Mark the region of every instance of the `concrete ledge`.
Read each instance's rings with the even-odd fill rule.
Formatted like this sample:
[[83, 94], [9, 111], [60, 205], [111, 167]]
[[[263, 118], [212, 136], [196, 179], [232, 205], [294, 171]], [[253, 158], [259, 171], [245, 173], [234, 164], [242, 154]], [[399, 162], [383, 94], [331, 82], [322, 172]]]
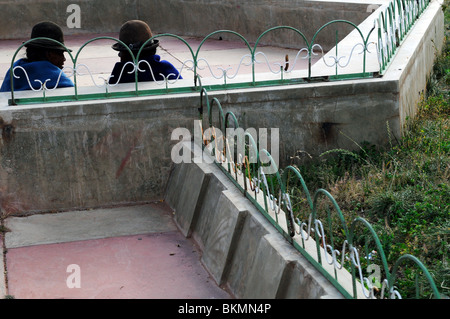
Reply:
[[[239, 201], [233, 203], [233, 197], [227, 189], [221, 193], [217, 202], [217, 211], [210, 211], [214, 217], [209, 226], [208, 239], [204, 240], [200, 235], [198, 230], [196, 236], [197, 240], [203, 242], [203, 254], [202, 258], [203, 262], [208, 269], [216, 269], [212, 274], [219, 285], [225, 284], [230, 272], [231, 264], [240, 239], [242, 234], [243, 225], [248, 213]], [[215, 191], [219, 191], [216, 187]], [[206, 214], [209, 212], [204, 210]]]
[[95, 239], [118, 236], [123, 236], [133, 234], [156, 233], [167, 231], [175, 231], [177, 228], [173, 223], [168, 212], [170, 211], [169, 207], [160, 202], [144, 205], [109, 208], [95, 210], [75, 211], [56, 214], [37, 214], [26, 217], [10, 217], [5, 220], [5, 225], [10, 231], [5, 234], [4, 246], [7, 249], [27, 246]]
[[389, 66], [384, 76], [384, 81], [397, 80], [399, 89], [399, 106], [400, 124], [404, 125], [408, 117], [414, 117], [417, 111], [417, 107], [422, 95], [426, 89], [427, 82], [432, 72], [436, 57], [442, 50], [444, 43], [445, 36], [444, 29], [444, 16], [441, 5], [438, 1], [432, 1], [428, 7], [423, 13], [399, 48], [392, 62]]
[[249, 270], [249, 274], [246, 281], [244, 298], [260, 298], [307, 299], [342, 298], [341, 295], [329, 287], [330, 283], [325, 280], [321, 280], [323, 277], [314, 273], [317, 272], [306, 260], [298, 258], [298, 252], [292, 249], [289, 243], [277, 233], [270, 233], [261, 238], [258, 245], [254, 260], [254, 265]]
[[[254, 206], [232, 183], [218, 167], [213, 164], [182, 163], [176, 165], [170, 177], [165, 200], [175, 211], [175, 220], [185, 234], [190, 234], [202, 251], [202, 262], [219, 285], [225, 286], [238, 298], [342, 298], [344, 297], [291, 245], [284, 238]], [[201, 182], [198, 187], [186, 187], [186, 185]], [[191, 143], [187, 142], [186, 147], [190, 147]]]

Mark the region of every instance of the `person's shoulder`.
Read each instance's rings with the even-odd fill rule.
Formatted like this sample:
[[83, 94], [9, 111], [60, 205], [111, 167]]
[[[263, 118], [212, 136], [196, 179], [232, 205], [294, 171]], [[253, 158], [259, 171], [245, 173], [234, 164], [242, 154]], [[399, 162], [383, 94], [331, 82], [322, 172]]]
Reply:
[[13, 63], [13, 65], [14, 67], [19, 66], [24, 66], [28, 64], [29, 62], [26, 58], [22, 58], [18, 60]]
[[161, 59], [160, 55], [154, 54], [156, 55], [152, 55], [147, 58], [148, 59], [155, 62], [162, 62]]
[[153, 60], [158, 63], [167, 67], [173, 67], [173, 64], [170, 62], [166, 60], [160, 59], [162, 58], [158, 55], [154, 55]]
[[21, 59], [21, 60], [16, 61], [20, 63], [14, 66], [20, 66], [25, 68], [26, 69], [34, 70], [35, 69], [44, 70], [48, 69], [49, 70], [59, 70], [59, 68], [55, 65], [48, 61], [43, 60], [41, 61], [31, 61], [31, 62], [26, 59]]

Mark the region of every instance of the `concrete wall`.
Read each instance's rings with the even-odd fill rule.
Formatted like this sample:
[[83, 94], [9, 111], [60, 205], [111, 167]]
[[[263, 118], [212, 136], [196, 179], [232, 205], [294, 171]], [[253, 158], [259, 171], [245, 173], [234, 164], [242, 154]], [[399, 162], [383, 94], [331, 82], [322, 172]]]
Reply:
[[305, 151], [313, 156], [317, 156], [328, 150], [336, 148], [353, 149], [357, 148], [355, 142], [368, 141], [378, 145], [385, 145], [388, 140], [386, 121], [396, 136], [400, 135], [399, 107], [398, 100], [399, 89], [397, 81], [368, 80], [362, 80], [280, 87], [255, 89], [248, 91], [242, 90], [239, 95], [230, 92], [226, 92], [221, 94], [213, 92], [209, 96], [217, 97], [226, 111], [231, 111], [236, 115], [241, 127], [246, 128], [279, 128], [280, 142], [280, 162], [281, 166], [289, 165], [290, 159], [297, 151]]
[[387, 81], [394, 80], [398, 82], [399, 89], [400, 124], [404, 125], [408, 117], [412, 117], [416, 114], [418, 103], [422, 97], [425, 91], [428, 80], [431, 74], [436, 57], [442, 51], [444, 42], [444, 15], [442, 10], [438, 1], [433, 1], [417, 22], [405, 41], [401, 46], [383, 78]]
[[[172, 165], [171, 149], [175, 142], [171, 140], [171, 132], [178, 127], [185, 127], [193, 134], [194, 120], [199, 118], [198, 110], [200, 99], [198, 93], [138, 98], [127, 98], [107, 101], [21, 106], [5, 106], [0, 109], [3, 131], [0, 150], [1, 161], [0, 188], [11, 195], [27, 210], [71, 209], [78, 207], [90, 207], [161, 198]], [[398, 135], [400, 129], [398, 95], [400, 90], [396, 81], [388, 82], [378, 79], [277, 87], [210, 92], [210, 96], [217, 97], [226, 111], [233, 111], [243, 128], [279, 128], [280, 142], [280, 165], [285, 166], [296, 151], [301, 150], [316, 155], [333, 148], [356, 148], [355, 144], [339, 131], [343, 132], [358, 142], [366, 140], [376, 144], [385, 144], [387, 140], [386, 121], [390, 122], [390, 128]]]
[[[160, 0], [144, 1], [134, 0], [126, 1], [114, 0], [110, 1], [74, 0], [43, 0], [35, 1], [7, 0], [1, 2], [0, 21], [0, 39], [29, 38], [32, 26], [43, 20], [51, 20], [59, 24], [66, 34], [87, 33], [101, 33], [118, 32], [124, 22], [131, 19], [140, 19], [146, 21], [155, 33], [172, 33], [183, 36], [194, 36], [203, 37], [217, 30], [228, 29], [240, 33], [250, 41], [255, 41], [262, 32], [272, 27], [280, 25], [287, 25], [298, 28], [310, 39], [321, 26], [334, 19], [346, 19], [358, 24], [368, 16], [368, 4], [298, 0], [290, 1], [270, 1], [266, 0], [250, 1], [240, 1], [228, 0], [224, 1], [198, 0], [183, 1], [177, 0]], [[80, 8], [81, 28], [68, 28], [67, 20], [74, 11], [67, 12], [67, 7], [72, 4], [77, 4]], [[290, 46], [294, 34], [275, 34], [265, 37], [263, 42], [286, 46]], [[320, 43], [335, 44], [334, 32], [328, 32], [319, 38]], [[352, 30], [342, 24], [339, 28], [339, 34], [343, 36]]]
[[[199, 94], [181, 94], [176, 95], [71, 103], [7, 107], [6, 96], [0, 97], [0, 205], [4, 213], [64, 210], [142, 202], [163, 198], [174, 208], [177, 221], [184, 235], [193, 237], [203, 250], [202, 261], [219, 284], [226, 285], [237, 298], [342, 298], [339, 292], [307, 262], [233, 186], [215, 167], [201, 164], [187, 164], [173, 165], [170, 155], [175, 142], [170, 140], [173, 129], [183, 126], [192, 132], [194, 120], [198, 119]], [[443, 16], [435, 3], [419, 22], [383, 78], [342, 82], [303, 84], [281, 87], [223, 91], [209, 93], [220, 100], [224, 109], [235, 112], [242, 127], [280, 128], [280, 165], [285, 166], [296, 151], [304, 151], [314, 155], [336, 148], [356, 148], [355, 142], [368, 141], [375, 144], [386, 144], [388, 137], [386, 122], [394, 135], [400, 136], [406, 116], [414, 114], [418, 99], [432, 66], [435, 46], [438, 51], [443, 38]], [[98, 32], [104, 32], [113, 21], [109, 10], [120, 8], [120, 3], [108, 2], [108, 7], [91, 7], [104, 27]], [[38, 1], [33, 3], [52, 14], [65, 8], [64, 1]], [[15, 1], [13, 7], [26, 16], [26, 2]], [[131, 2], [136, 6], [123, 12], [135, 17], [140, 1]], [[183, 2], [162, 1], [159, 5], [174, 6]], [[244, 14], [254, 11], [245, 7]], [[183, 10], [185, 19], [191, 14]], [[231, 2], [216, 2], [226, 6]], [[252, 6], [253, 2], [246, 2], [244, 6]], [[98, 2], [85, 2], [91, 6]], [[0, 25], [0, 30], [5, 30], [5, 25]], [[23, 36], [16, 32], [13, 37]]]
[[195, 111], [179, 103], [181, 96], [174, 100], [168, 97], [162, 99], [158, 98], [92, 102], [88, 103], [52, 104], [38, 106], [1, 108], [0, 119], [3, 134], [0, 140], [0, 191], [3, 209], [16, 207], [22, 211], [33, 211], [92, 207], [150, 200], [162, 198], [172, 163], [170, 156], [171, 147], [170, 138], [172, 130], [178, 127], [189, 127], [197, 116]]
[[[174, 210], [175, 219], [185, 236], [191, 236], [200, 246], [202, 253], [202, 262], [219, 285], [228, 287], [236, 298], [254, 298], [263, 299], [284, 298], [307, 299], [330, 298], [342, 298], [341, 294], [292, 246], [284, 238], [238, 190], [226, 176], [214, 164], [176, 164], [170, 178], [165, 199]], [[186, 147], [190, 148], [190, 142]]]

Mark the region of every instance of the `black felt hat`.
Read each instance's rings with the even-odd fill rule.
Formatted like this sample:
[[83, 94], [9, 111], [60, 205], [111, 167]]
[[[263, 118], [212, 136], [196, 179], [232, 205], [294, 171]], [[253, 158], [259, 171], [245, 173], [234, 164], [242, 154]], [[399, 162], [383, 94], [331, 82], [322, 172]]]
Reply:
[[64, 44], [64, 38], [62, 30], [57, 24], [48, 21], [44, 21], [37, 24], [32, 28], [31, 39], [40, 38], [48, 38], [53, 39], [61, 43], [61, 44], [47, 39], [38, 39], [25, 44], [26, 47], [44, 48], [46, 49], [66, 51], [66, 50], [71, 51], [70, 49], [65, 48], [62, 44]]
[[[144, 21], [138, 20], [130, 20], [123, 24], [120, 30], [119, 39], [128, 46], [126, 47], [118, 42], [111, 46], [115, 51], [128, 51], [127, 47], [131, 50], [135, 52], [139, 51], [144, 43], [148, 40], [153, 36], [150, 27]], [[149, 50], [156, 49], [160, 42], [156, 39], [148, 42], [142, 50]]]

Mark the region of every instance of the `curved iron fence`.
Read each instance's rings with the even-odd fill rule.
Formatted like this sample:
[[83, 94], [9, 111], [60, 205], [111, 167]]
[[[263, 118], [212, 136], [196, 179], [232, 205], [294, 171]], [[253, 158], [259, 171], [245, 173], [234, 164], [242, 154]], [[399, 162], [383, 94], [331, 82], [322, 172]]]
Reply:
[[[320, 27], [310, 40], [299, 30], [290, 26], [277, 26], [264, 31], [258, 38], [253, 46], [242, 34], [229, 30], [220, 30], [211, 33], [204, 38], [196, 50], [182, 37], [169, 33], [155, 35], [144, 44], [162, 37], [174, 38], [182, 42], [185, 46], [191, 57], [182, 63], [179, 73], [193, 72], [193, 83], [187, 80], [172, 79], [168, 76], [163, 76], [164, 80], [159, 81], [151, 88], [142, 88], [142, 84], [138, 82], [138, 74], [143, 71], [142, 66], [146, 61], [140, 59], [142, 48], [135, 56], [128, 46], [127, 48], [134, 61], [125, 64], [119, 77], [123, 76], [124, 68], [131, 66], [135, 77], [134, 89], [118, 90], [119, 80], [113, 84], [109, 83], [109, 78], [99, 77], [101, 84], [97, 83], [87, 65], [78, 63], [80, 54], [93, 41], [108, 40], [125, 45], [122, 41], [112, 37], [103, 36], [88, 40], [74, 55], [65, 46], [71, 65], [61, 70], [60, 77], [64, 71], [74, 80], [73, 94], [48, 96], [58, 87], [59, 77], [53, 87], [48, 87], [49, 79], [43, 82], [31, 79], [26, 75], [31, 90], [43, 93], [41, 97], [16, 97], [14, 89], [14, 79], [18, 77], [16, 70], [26, 71], [21, 67], [13, 67], [18, 53], [26, 45], [34, 41], [45, 39], [64, 45], [55, 40], [47, 38], [31, 39], [21, 45], [12, 57], [10, 70], [11, 92], [10, 105], [33, 103], [70, 101], [140, 96], [182, 92], [198, 92], [199, 71], [209, 70], [209, 78], [223, 82], [209, 85], [208, 90], [305, 83], [318, 80], [338, 80], [350, 78], [368, 78], [385, 72], [397, 49], [415, 22], [431, 0], [392, 0], [374, 23], [370, 30], [362, 30], [352, 22], [344, 20], [334, 20]], [[207, 60], [199, 55], [206, 41], [222, 33], [234, 36], [243, 42], [248, 51], [240, 60], [236, 69], [220, 67], [213, 68]], [[285, 60], [270, 62], [261, 45], [262, 40], [270, 33], [279, 32], [294, 32], [297, 39], [293, 45], [300, 47], [293, 61]], [[351, 48], [343, 53], [336, 33], [336, 42], [333, 50], [326, 52], [322, 44], [317, 43], [318, 37], [332, 27], [342, 24], [349, 27], [355, 32], [357, 40], [352, 40]], [[90, 75], [94, 87], [102, 91], [93, 93], [81, 93], [77, 78], [84, 75]], [[259, 64], [266, 64], [271, 74], [271, 79], [260, 78], [254, 68]], [[243, 67], [250, 67], [251, 79], [229, 83], [236, 79]], [[377, 61], [376, 69], [367, 70], [369, 56]], [[306, 61], [307, 68], [300, 73], [297, 64], [302, 60]], [[319, 71], [313, 70], [313, 65], [316, 60], [321, 60]], [[351, 62], [356, 69], [345, 71]], [[376, 50], [370, 49], [372, 44]]]
[[[440, 295], [432, 276], [420, 260], [409, 254], [401, 256], [392, 267], [389, 266], [380, 240], [370, 223], [360, 216], [349, 222], [345, 217], [338, 204], [331, 194], [323, 188], [311, 193], [306, 185], [301, 173], [297, 167], [291, 166], [279, 170], [269, 151], [260, 147], [251, 133], [240, 128], [236, 117], [231, 111], [225, 112], [217, 98], [210, 99], [207, 90], [203, 88], [200, 92], [200, 108], [202, 132], [209, 130], [208, 136], [203, 135], [202, 146], [205, 153], [213, 157], [215, 163], [283, 236], [304, 256], [347, 298], [402, 298], [402, 294], [396, 286], [400, 271], [400, 265], [410, 263], [418, 269], [434, 298], [440, 299]], [[420, 292], [425, 286], [416, 281], [416, 297], [420, 297]], [[264, 169], [269, 166], [276, 167], [273, 174], [267, 174]], [[229, 129], [233, 129], [233, 134], [223, 134]], [[234, 134], [237, 129], [241, 129], [241, 134]]]
[[396, 51], [414, 24], [432, 0], [392, 0], [384, 11], [380, 12], [379, 18], [374, 22], [378, 27], [378, 48], [380, 63], [380, 72], [382, 73], [386, 70]]

